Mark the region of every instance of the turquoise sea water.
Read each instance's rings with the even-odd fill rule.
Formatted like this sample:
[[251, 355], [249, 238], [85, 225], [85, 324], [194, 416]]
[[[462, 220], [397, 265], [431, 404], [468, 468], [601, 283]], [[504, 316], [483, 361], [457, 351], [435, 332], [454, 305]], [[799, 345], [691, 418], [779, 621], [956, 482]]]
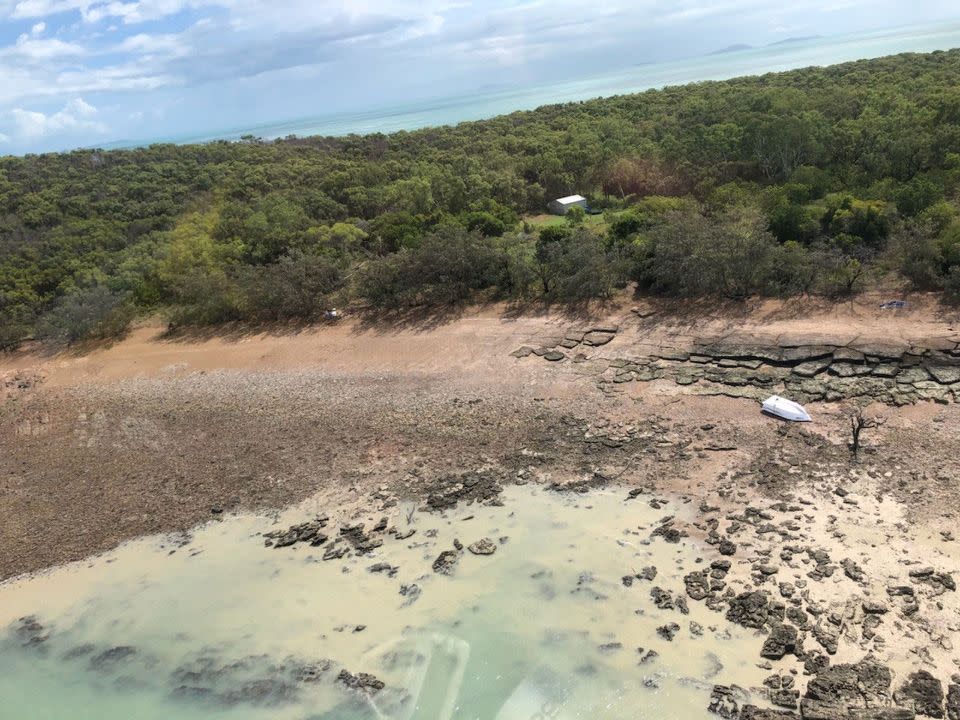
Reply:
[[529, 110], [543, 105], [640, 92], [652, 88], [775, 72], [810, 66], [822, 66], [907, 52], [928, 52], [960, 47], [960, 23], [860, 34], [824, 37], [662, 63], [634, 66], [619, 71], [564, 82], [484, 92], [382, 109], [299, 118], [267, 124], [226, 129], [212, 133], [147, 139], [141, 143], [121, 142], [111, 145], [117, 147], [156, 142], [192, 143], [221, 139], [236, 140], [247, 134], [270, 140], [287, 136], [340, 135], [409, 130], [487, 118], [520, 110]]

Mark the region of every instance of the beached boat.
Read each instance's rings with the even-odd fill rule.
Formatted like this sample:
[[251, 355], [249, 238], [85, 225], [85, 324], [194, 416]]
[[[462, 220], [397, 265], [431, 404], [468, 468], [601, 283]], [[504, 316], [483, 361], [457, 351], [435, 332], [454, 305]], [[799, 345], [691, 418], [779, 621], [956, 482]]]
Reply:
[[793, 422], [810, 422], [811, 418], [803, 406], [793, 401], [777, 396], [772, 396], [762, 403], [762, 411], [766, 414], [785, 420]]

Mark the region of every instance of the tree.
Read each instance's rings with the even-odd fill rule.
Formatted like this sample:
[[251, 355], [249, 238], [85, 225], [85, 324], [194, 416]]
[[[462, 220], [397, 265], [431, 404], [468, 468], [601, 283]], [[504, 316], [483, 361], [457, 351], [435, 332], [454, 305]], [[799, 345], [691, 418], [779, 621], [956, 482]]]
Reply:
[[573, 206], [566, 212], [565, 219], [566, 223], [572, 227], [575, 227], [583, 224], [586, 218], [586, 212], [583, 207]]
[[859, 458], [859, 452], [861, 448], [861, 437], [864, 430], [875, 429], [883, 426], [886, 422], [886, 418], [881, 416], [873, 417], [868, 417], [864, 415], [863, 407], [855, 406], [844, 411], [849, 424], [850, 430], [850, 439], [848, 446], [855, 461]]

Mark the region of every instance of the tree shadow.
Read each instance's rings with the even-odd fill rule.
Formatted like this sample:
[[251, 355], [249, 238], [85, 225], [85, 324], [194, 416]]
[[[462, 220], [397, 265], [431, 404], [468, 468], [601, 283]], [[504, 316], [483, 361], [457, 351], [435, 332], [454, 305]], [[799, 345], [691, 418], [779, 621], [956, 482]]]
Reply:
[[292, 337], [324, 325], [322, 321], [296, 320], [286, 320], [284, 321], [234, 321], [213, 325], [197, 325], [169, 326], [158, 334], [156, 339], [161, 342], [182, 343], [190, 343], [203, 342], [215, 339], [236, 342], [255, 336], [284, 337]]
[[471, 303], [458, 303], [447, 305], [425, 306], [414, 306], [388, 309], [371, 307], [355, 309], [349, 313], [355, 320], [353, 327], [353, 334], [372, 332], [378, 334], [385, 334], [405, 331], [428, 332], [461, 319], [467, 312], [483, 308], [485, 304]]
[[569, 322], [589, 323], [601, 320], [608, 315], [611, 310], [620, 307], [615, 299], [598, 299], [568, 302], [553, 302], [542, 299], [529, 299], [527, 300], [514, 300], [507, 303], [500, 315], [500, 319], [508, 321], [517, 321], [524, 318], [541, 318], [555, 316]]

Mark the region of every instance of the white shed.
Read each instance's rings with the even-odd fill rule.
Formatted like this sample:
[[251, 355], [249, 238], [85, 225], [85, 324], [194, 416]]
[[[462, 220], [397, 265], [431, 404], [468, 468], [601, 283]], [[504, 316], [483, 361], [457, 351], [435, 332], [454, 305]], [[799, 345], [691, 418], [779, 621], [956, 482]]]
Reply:
[[573, 207], [580, 207], [587, 211], [588, 205], [586, 198], [580, 195], [571, 195], [571, 196], [560, 198], [549, 203], [548, 208], [552, 214], [564, 215]]

